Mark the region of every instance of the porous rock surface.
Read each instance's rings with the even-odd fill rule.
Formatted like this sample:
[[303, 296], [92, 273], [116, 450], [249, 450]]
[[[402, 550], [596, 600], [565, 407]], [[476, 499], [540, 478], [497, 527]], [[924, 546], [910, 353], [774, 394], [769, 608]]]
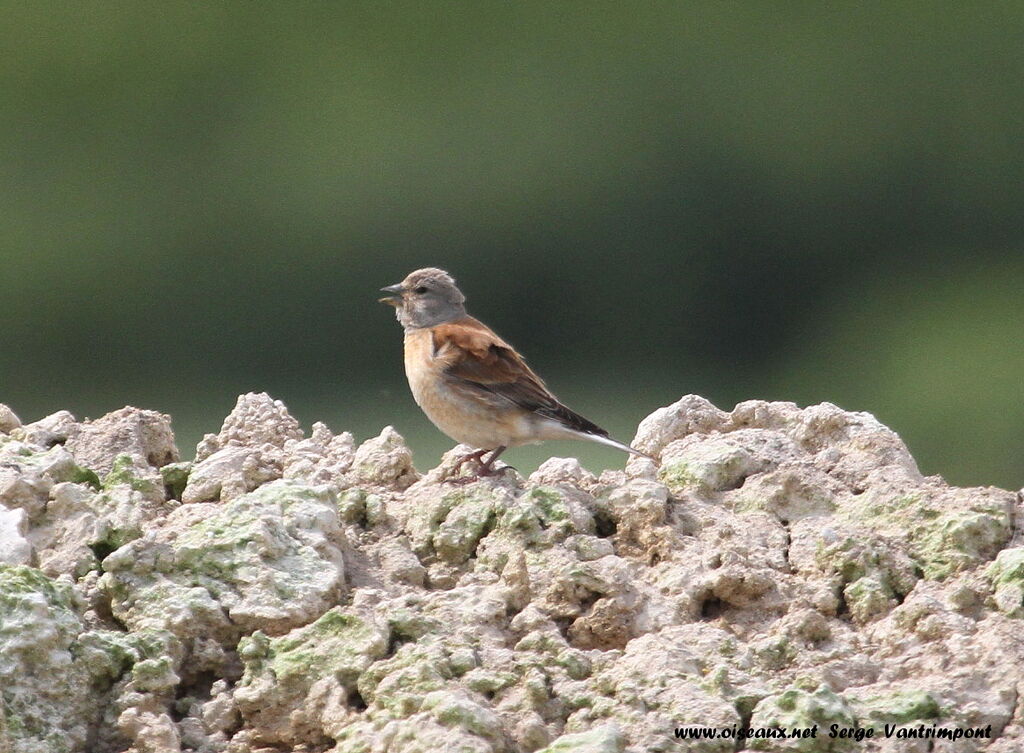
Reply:
[[[178, 462], [169, 416], [128, 407], [87, 423], [64, 411], [27, 426], [0, 405], [0, 750], [7, 752], [258, 753], [335, 750], [349, 753], [730, 751], [734, 750], [1013, 751], [1024, 747], [1024, 555], [1020, 494], [993, 488], [957, 488], [921, 474], [900, 438], [868, 414], [751, 400], [726, 413], [695, 395], [656, 411], [641, 423], [633, 444], [656, 459], [630, 458], [624, 470], [593, 475], [571, 459], [552, 458], [526, 480], [511, 470], [492, 479], [452, 481], [458, 447], [422, 476], [401, 437], [391, 428], [360, 444], [317, 423], [307, 438], [281, 402], [253, 393], [241, 397], [219, 433], [200, 442], [194, 462]], [[828, 738], [829, 726], [989, 727], [992, 737], [955, 740]], [[721, 728], [817, 725], [817, 739], [676, 739], [673, 730], [691, 725]]]

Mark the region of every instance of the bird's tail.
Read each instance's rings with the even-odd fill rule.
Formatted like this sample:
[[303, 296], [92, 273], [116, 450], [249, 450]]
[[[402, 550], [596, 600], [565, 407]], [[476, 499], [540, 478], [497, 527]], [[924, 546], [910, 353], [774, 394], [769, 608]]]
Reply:
[[617, 441], [608, 436], [594, 433], [580, 432], [576, 433], [581, 439], [585, 439], [606, 445], [629, 453], [638, 456], [653, 460], [653, 457], [626, 444]]

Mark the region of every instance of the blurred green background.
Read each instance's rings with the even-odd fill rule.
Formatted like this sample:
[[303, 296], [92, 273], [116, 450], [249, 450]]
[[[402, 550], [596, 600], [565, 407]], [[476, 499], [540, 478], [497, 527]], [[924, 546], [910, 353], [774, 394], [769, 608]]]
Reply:
[[[28, 422], [65, 407], [82, 419], [129, 404], [171, 412], [184, 454], [230, 410], [239, 392], [267, 390], [307, 425], [317, 419], [365, 438], [391, 423], [411, 441], [419, 468], [430, 468], [451, 444], [417, 411], [403, 379], [400, 329], [375, 292], [420, 265], [444, 266], [458, 278], [475, 313], [518, 347], [564, 401], [627, 441], [644, 415], [688, 392], [700, 393], [725, 409], [746, 398], [820, 402], [872, 412], [903, 435], [925, 471], [962, 484], [1024, 485], [1024, 5], [1017, 3], [382, 3], [2, 2], [0, 192], [0, 398]], [[550, 454], [577, 454], [594, 470], [622, 465], [622, 454], [595, 445], [555, 443], [510, 451], [507, 460], [526, 472]]]

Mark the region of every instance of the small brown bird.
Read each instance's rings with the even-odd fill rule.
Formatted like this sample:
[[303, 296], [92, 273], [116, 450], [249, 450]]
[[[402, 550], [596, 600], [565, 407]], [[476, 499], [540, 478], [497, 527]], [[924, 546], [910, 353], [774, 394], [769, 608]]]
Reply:
[[[380, 289], [389, 295], [379, 301], [396, 307], [396, 316], [404, 329], [404, 366], [415, 401], [440, 430], [458, 442], [480, 449], [458, 460], [456, 470], [469, 460], [475, 461], [480, 476], [493, 475], [496, 458], [509, 447], [556, 439], [582, 439], [600, 443], [637, 455], [647, 455], [611, 438], [605, 430], [561, 404], [515, 350], [481, 322], [466, 314], [465, 298], [450, 275], [441, 269], [425, 268], [412, 272], [400, 283]], [[490, 452], [486, 463], [481, 457]]]

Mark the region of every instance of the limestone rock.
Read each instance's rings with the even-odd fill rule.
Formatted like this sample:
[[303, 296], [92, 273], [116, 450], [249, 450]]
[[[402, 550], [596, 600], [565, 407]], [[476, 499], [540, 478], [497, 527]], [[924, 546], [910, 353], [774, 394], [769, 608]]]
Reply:
[[107, 414], [98, 419], [78, 424], [77, 429], [68, 438], [65, 446], [81, 465], [103, 475], [111, 471], [117, 458], [124, 455], [130, 458], [130, 464], [144, 470], [148, 467], [155, 469], [178, 460], [179, 456], [170, 422], [170, 416], [149, 410], [142, 410], [129, 406]]
[[8, 509], [0, 507], [0, 564], [17, 565], [27, 565], [32, 563], [32, 548], [25, 536], [28, 527], [26, 523], [24, 509]]
[[248, 393], [239, 397], [234, 408], [224, 421], [219, 435], [207, 435], [197, 447], [196, 461], [201, 462], [218, 450], [228, 446], [238, 446], [256, 448], [266, 445], [281, 448], [290, 440], [302, 440], [302, 432], [298, 423], [290, 414], [282, 401], [272, 399], [267, 393]]
[[35, 422], [12, 429], [11, 434], [16, 438], [41, 448], [49, 448], [56, 444], [62, 444], [77, 433], [79, 426], [73, 414], [63, 409]]
[[106, 571], [101, 583], [110, 596], [112, 613], [132, 630], [144, 627], [167, 629], [186, 642], [209, 636], [232, 648], [240, 635], [259, 629], [276, 634], [313, 620], [336, 602], [345, 589], [344, 552], [348, 544], [338, 522], [335, 498], [329, 490], [279, 480], [221, 506], [197, 504], [183, 506], [168, 515], [162, 527], [112, 552], [102, 563]]
[[[83, 424], [64, 411], [23, 427], [0, 410], [0, 563], [0, 724], [0, 750], [29, 753], [63, 747], [70, 753], [268, 753], [281, 750], [380, 753], [455, 750], [489, 753], [767, 750], [1010, 753], [1024, 741], [1020, 702], [1024, 661], [1024, 567], [1021, 495], [993, 488], [961, 489], [922, 475], [899, 437], [867, 413], [749, 400], [727, 412], [692, 394], [642, 420], [634, 444], [657, 459], [629, 457], [623, 469], [592, 475], [571, 458], [552, 458], [526, 480], [511, 469], [481, 480], [454, 466], [472, 448], [456, 447], [421, 475], [404, 440], [391, 426], [357, 446], [351, 435], [316, 423], [306, 438], [283, 404], [264, 394], [242, 395], [218, 434], [203, 439], [194, 462], [177, 463], [166, 417], [130, 408]], [[922, 728], [972, 731], [955, 742], [905, 737]], [[785, 739], [743, 733], [777, 726], [819, 731]], [[885, 724], [905, 736], [884, 737]]]
[[22, 426], [21, 421], [11, 408], [4, 404], [0, 403], [0, 433], [9, 434], [14, 430]]

